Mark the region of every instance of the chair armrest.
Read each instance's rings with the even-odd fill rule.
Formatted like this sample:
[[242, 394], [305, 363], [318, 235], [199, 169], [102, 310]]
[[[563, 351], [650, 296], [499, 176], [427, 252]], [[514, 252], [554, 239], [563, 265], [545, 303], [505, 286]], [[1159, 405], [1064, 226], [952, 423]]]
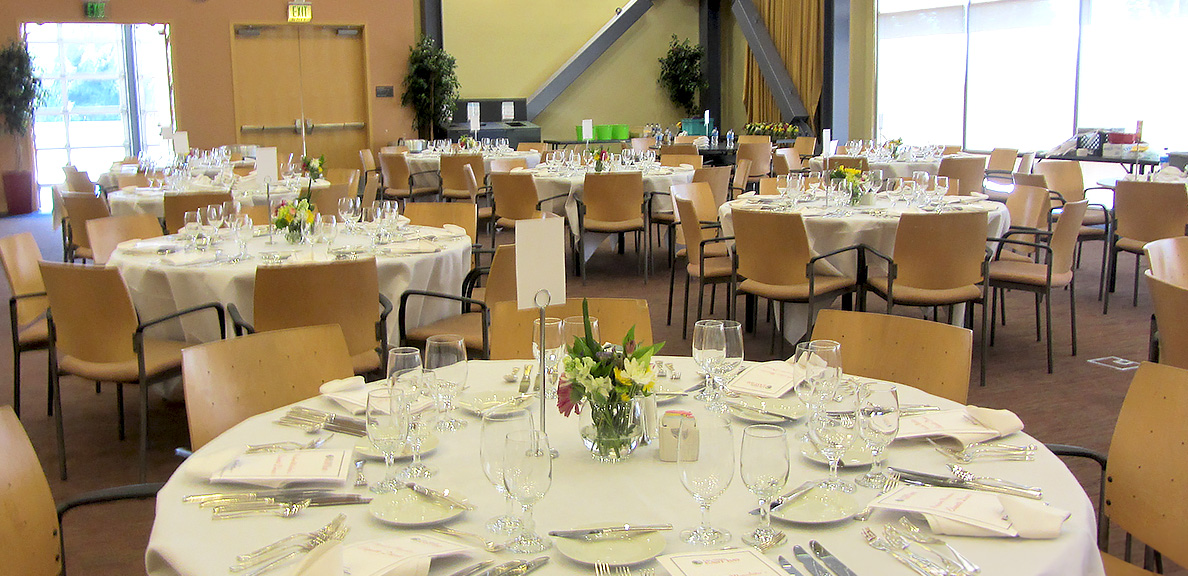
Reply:
[[229, 303], [227, 307], [227, 313], [231, 318], [233, 323], [233, 327], [236, 336], [241, 336], [245, 334], [250, 334], [255, 333], [254, 327], [245, 320], [234, 303]]
[[1014, 235], [1028, 235], [1041, 236], [1051, 238], [1052, 232], [1050, 231], [1027, 227], [1011, 227], [1001, 238], [988, 238], [988, 241], [1002, 240]]
[[708, 244], [715, 243], [725, 242], [732, 241], [736, 238], [733, 236], [727, 236], [725, 237], [718, 237], [706, 239], [700, 241], [700, 246], [704, 255], [704, 249]]
[[1107, 456], [1097, 451], [1082, 447], [1073, 445], [1057, 444], [1046, 443], [1044, 446], [1058, 456], [1064, 456], [1086, 458], [1097, 462], [1104, 472], [1107, 465]]
[[569, 198], [569, 193], [563, 193], [539, 200], [535, 206], [537, 210], [540, 210], [543, 204], [543, 203], [554, 200], [562, 198]]
[[165, 483], [143, 483], [104, 489], [84, 493], [57, 504], [57, 515], [60, 524], [65, 512], [77, 507], [91, 504], [136, 499], [154, 498]]
[[998, 247], [994, 252], [993, 256], [995, 260], [999, 259], [1004, 245], [1009, 244], [1023, 246], [1027, 246], [1042, 251], [1046, 252], [1047, 256], [1045, 259], [1049, 265], [1052, 254], [1052, 248], [1047, 244], [1019, 240], [1004, 237], [1000, 238], [989, 238], [988, 241], [998, 243]]
[[220, 336], [225, 338], [225, 325], [224, 308], [220, 303], [214, 302], [210, 302], [174, 312], [145, 322], [139, 323], [135, 332], [137, 336], [142, 335], [144, 330], [154, 325], [192, 313], [208, 309], [212, 309], [216, 311], [220, 327]]
[[464, 310], [469, 307], [478, 306], [482, 315], [482, 337], [484, 357], [489, 357], [489, 338], [490, 310], [484, 302], [471, 298], [448, 294], [416, 290], [407, 290], [401, 295], [398, 316], [399, 337], [402, 346], [406, 341], [406, 314], [407, 302], [410, 297], [415, 296], [453, 300], [460, 302]]
[[[1105, 486], [1107, 463], [1107, 456], [1097, 451], [1073, 445], [1055, 444], [1045, 443], [1045, 447], [1052, 451], [1057, 456], [1077, 457], [1092, 460], [1100, 466], [1101, 476], [1099, 483], [1099, 499], [1097, 509], [1097, 525], [1098, 531], [1097, 545], [1102, 552], [1108, 551], [1109, 531], [1109, 522], [1105, 515]], [[1129, 535], [1127, 541], [1129, 545]]]
[[43, 291], [42, 292], [30, 293], [15, 295], [10, 297], [10, 301], [13, 302], [22, 299], [43, 296], [47, 296], [47, 293]]
[[462, 283], [462, 296], [469, 298], [472, 296], [474, 288], [477, 287], [478, 283], [482, 276], [489, 274], [490, 266], [472, 268], [467, 274]]
[[[381, 344], [383, 348], [379, 353], [384, 354], [387, 348], [387, 319], [393, 309], [392, 301], [382, 293], [378, 293], [378, 299], [381, 309], [379, 318], [376, 323], [376, 338]], [[386, 359], [382, 359], [386, 363]]]

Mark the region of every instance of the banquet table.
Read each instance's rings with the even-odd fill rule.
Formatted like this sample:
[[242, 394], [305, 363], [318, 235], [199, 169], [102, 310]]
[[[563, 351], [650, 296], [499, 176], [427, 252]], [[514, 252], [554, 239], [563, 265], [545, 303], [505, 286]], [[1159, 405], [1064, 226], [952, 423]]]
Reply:
[[[292, 200], [298, 197], [300, 192], [310, 187], [309, 179], [302, 179], [291, 186], [282, 184], [271, 188], [267, 193], [252, 180], [243, 181], [230, 188], [213, 184], [188, 184], [178, 191], [169, 191], [173, 194], [224, 192], [230, 191], [235, 199], [246, 205], [267, 206], [270, 200]], [[108, 193], [108, 201], [112, 216], [125, 216], [143, 214], [150, 214], [164, 219], [164, 198], [166, 193], [162, 188], [148, 187], [128, 187]], [[319, 179], [312, 184], [312, 189], [324, 189], [330, 187], [330, 181]]]
[[[225, 574], [236, 556], [294, 533], [313, 531], [341, 513], [347, 515], [347, 545], [379, 538], [430, 533], [427, 528], [396, 528], [372, 518], [366, 505], [308, 508], [290, 519], [265, 516], [213, 521], [210, 510], [182, 502], [184, 496], [211, 492], [244, 491], [248, 488], [208, 482], [208, 475], [252, 443], [311, 440], [312, 435], [272, 423], [288, 409], [282, 408], [246, 420], [210, 442], [181, 464], [157, 496], [155, 519], [146, 554], [146, 571], [154, 576]], [[603, 465], [592, 460], [580, 439], [576, 418], [562, 418], [551, 405], [546, 408], [550, 443], [560, 454], [554, 461], [551, 489], [535, 507], [537, 533], [593, 525], [633, 523], [671, 523], [676, 530], [663, 533], [665, 554], [695, 550], [679, 539], [678, 531], [698, 523], [699, 509], [681, 484], [677, 464], [660, 462], [656, 445], [642, 446], [625, 462]], [[1095, 519], [1091, 503], [1068, 468], [1041, 444], [1034, 461], [982, 462], [967, 465], [976, 473], [1001, 477], [1042, 488], [1046, 503], [1071, 513], [1057, 538], [1042, 540], [945, 536], [946, 540], [982, 569], [982, 574], [1099, 576], [1105, 574], [1095, 546]], [[448, 526], [498, 539], [482, 529], [488, 519], [505, 511], [503, 499], [482, 473], [478, 452], [480, 419], [459, 410], [456, 416], [469, 423], [462, 431], [439, 434], [440, 444], [422, 460], [439, 472], [421, 483], [467, 499], [478, 507], [448, 522]], [[901, 576], [913, 573], [884, 553], [868, 547], [860, 533], [863, 527], [878, 528], [901, 517], [901, 513], [878, 509], [864, 522], [845, 519], [822, 524], [796, 524], [773, 519], [773, 526], [787, 533], [787, 542], [767, 552], [768, 557], [792, 556], [792, 545], [807, 546], [810, 539], [818, 540], [859, 575]], [[739, 537], [757, 526], [757, 517], [746, 513], [757, 504], [740, 479], [736, 463], [735, 478], [709, 511], [710, 523], [733, 534], [727, 545], [741, 547]], [[888, 465], [936, 473], [945, 473], [946, 458], [920, 440], [897, 440], [886, 450]], [[469, 363], [468, 392], [515, 391], [501, 377], [524, 361], [473, 361]], [[792, 455], [787, 489], [827, 475], [827, 467], [801, 456], [802, 422], [786, 423]], [[554, 546], [544, 553], [552, 558], [538, 573], [544, 575], [593, 574], [593, 566], [568, 559]], [[434, 562], [430, 576], [445, 576], [475, 560], [491, 558], [499, 563], [518, 556], [508, 552], [488, 553], [475, 549], [470, 560], [457, 558]], [[685, 388], [697, 383], [695, 364], [687, 357], [667, 358], [685, 375], [680, 381], [660, 378], [658, 384]], [[906, 386], [899, 386], [901, 402], [924, 402], [948, 408], [955, 404]], [[660, 405], [660, 409], [691, 410], [702, 423], [712, 416], [701, 403], [688, 397]], [[322, 448], [348, 449], [368, 441], [340, 434], [332, 436]], [[335, 403], [321, 396], [297, 403], [311, 408], [344, 413]], [[876, 494], [874, 490], [859, 487], [853, 496], [858, 510]], [[370, 460], [364, 474], [373, 481], [382, 477], [382, 461]], [[370, 495], [366, 488], [353, 487], [354, 471], [338, 491]], [[736, 453], [745, 421], [731, 417]], [[1022, 431], [1005, 439], [1014, 445], [1034, 441]], [[850, 479], [866, 471], [866, 467], [846, 467], [840, 475]], [[657, 566], [655, 561], [645, 561], [635, 569]]]
[[[239, 250], [231, 239], [224, 239], [214, 247], [219, 253], [203, 257], [192, 252], [158, 255], [153, 247], [159, 242], [185, 244], [180, 235], [156, 239], [145, 249], [138, 248], [137, 240], [122, 243], [107, 264], [119, 268], [129, 288], [135, 305], [142, 318], [151, 319], [207, 302], [234, 303], [248, 321], [252, 318], [255, 275], [257, 265], [266, 265], [264, 257], [274, 254], [285, 259], [278, 264], [331, 261], [342, 250], [376, 258], [380, 291], [398, 307], [400, 294], [410, 289], [459, 294], [462, 281], [469, 270], [472, 240], [464, 235], [458, 236], [436, 228], [409, 226], [406, 232], [407, 241], [373, 247], [369, 235], [340, 233], [331, 246], [325, 243], [290, 245], [279, 232], [271, 240], [265, 233], [248, 241], [248, 252], [252, 257], [241, 262], [226, 261]], [[160, 326], [172, 338], [182, 338], [190, 342], [208, 342], [219, 338], [217, 323], [211, 318], [188, 315], [179, 321], [171, 321]], [[417, 327], [456, 314], [458, 304], [447, 300], [411, 298], [405, 319], [410, 327]], [[397, 315], [395, 308], [388, 319], [388, 342], [398, 343]]]
[[[423, 151], [423, 152], [405, 154], [411, 172], [415, 174], [421, 172], [435, 172], [440, 170], [440, 152]], [[541, 153], [534, 151], [509, 151], [507, 152], [483, 152], [485, 172], [490, 174], [493, 159], [525, 159], [528, 168], [534, 168], [541, 162]], [[418, 186], [436, 186], [438, 183], [435, 178], [427, 174], [419, 174], [414, 177], [414, 184]]]
[[[882, 170], [885, 178], [911, 178], [915, 171], [924, 171], [932, 175], [937, 174], [940, 164], [940, 158], [907, 161], [870, 161], [868, 165], [870, 170]], [[809, 159], [808, 167], [810, 171], [823, 171], [825, 164], [825, 157], [818, 156]]]

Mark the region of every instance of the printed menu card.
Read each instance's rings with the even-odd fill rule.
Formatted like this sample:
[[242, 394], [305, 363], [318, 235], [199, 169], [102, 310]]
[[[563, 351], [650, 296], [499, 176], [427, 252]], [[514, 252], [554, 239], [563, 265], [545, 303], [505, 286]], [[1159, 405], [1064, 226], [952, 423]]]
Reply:
[[658, 557], [658, 561], [668, 572], [671, 576], [786, 576], [785, 571], [752, 547], [718, 551], [671, 554]]
[[243, 454], [211, 476], [211, 482], [243, 483], [274, 487], [297, 483], [320, 483], [343, 484], [347, 478], [351, 461], [352, 450], [340, 450], [320, 449], [270, 453]]
[[795, 365], [780, 361], [770, 361], [756, 364], [747, 369], [728, 384], [728, 388], [734, 392], [761, 397], [774, 398], [782, 396], [791, 390], [803, 377], [804, 371]]

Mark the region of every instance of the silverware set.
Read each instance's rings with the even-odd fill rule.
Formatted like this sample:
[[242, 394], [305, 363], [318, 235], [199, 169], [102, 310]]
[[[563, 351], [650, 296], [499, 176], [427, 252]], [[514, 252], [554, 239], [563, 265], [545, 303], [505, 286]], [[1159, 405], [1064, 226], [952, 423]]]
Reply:
[[286, 518], [296, 516], [307, 507], [319, 507], [366, 504], [370, 502], [371, 498], [351, 493], [337, 493], [322, 489], [276, 489], [237, 493], [215, 493], [186, 496], [183, 501], [189, 503], [196, 503], [203, 509], [212, 509], [214, 520], [231, 519], [251, 516], [270, 515]]
[[[809, 545], [810, 552], [800, 545], [796, 545], [793, 549], [793, 555], [810, 576], [827, 576], [831, 574], [838, 576], [857, 576], [854, 572], [838, 558], [827, 550], [817, 540], [810, 540]], [[793, 576], [805, 576], [790, 561], [783, 556], [779, 556], [777, 560], [780, 566], [789, 574]]]
[[364, 422], [360, 419], [312, 409], [300, 406], [294, 406], [275, 423], [282, 425], [302, 429], [309, 433], [314, 433], [324, 430], [330, 432], [336, 432], [358, 437], [366, 437], [366, 430]]
[[466, 540], [479, 544], [485, 551], [493, 553], [502, 551], [506, 548], [505, 544], [488, 540], [477, 534], [457, 530], [446, 527], [438, 527], [433, 529], [433, 531], [440, 534], [447, 535]]
[[970, 463], [976, 461], [1031, 461], [1035, 459], [1037, 447], [1033, 445], [1020, 446], [994, 443], [977, 443], [971, 444], [960, 450], [953, 449], [936, 442], [931, 439], [926, 439], [937, 451], [960, 463]]
[[612, 567], [608, 562], [595, 562], [594, 567], [596, 576], [632, 576], [632, 569], [628, 566], [620, 566]]
[[1042, 489], [1038, 487], [1023, 485], [1003, 479], [977, 476], [956, 464], [949, 464], [953, 476], [945, 476], [892, 467], [891, 469], [898, 474], [902, 482], [913, 485], [971, 489], [1017, 496], [1041, 501], [1043, 497]]
[[980, 568], [943, 540], [923, 533], [920, 528], [911, 523], [906, 517], [902, 517], [897, 524], [887, 524], [883, 526], [883, 533], [881, 537], [869, 528], [863, 528], [862, 535], [871, 547], [887, 553], [903, 564], [922, 576], [969, 576], [980, 572]]
[[234, 573], [249, 571], [247, 576], [255, 576], [289, 563], [297, 557], [328, 541], [343, 539], [350, 530], [346, 525], [346, 516], [340, 514], [332, 521], [316, 531], [305, 533], [296, 533], [258, 549], [239, 556], [229, 570]]
[[681, 373], [676, 369], [674, 364], [657, 361], [652, 362], [653, 373], [658, 378], [669, 378], [673, 380], [677, 380], [681, 378]]
[[320, 447], [334, 435], [320, 437], [304, 444], [296, 442], [281, 442], [253, 445], [249, 445], [244, 454], [263, 453], [268, 453], [316, 449]]

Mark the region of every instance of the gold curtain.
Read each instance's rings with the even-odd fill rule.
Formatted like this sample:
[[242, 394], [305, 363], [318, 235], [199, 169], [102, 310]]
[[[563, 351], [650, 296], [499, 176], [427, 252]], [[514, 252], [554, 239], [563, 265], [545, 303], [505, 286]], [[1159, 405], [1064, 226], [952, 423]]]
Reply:
[[[791, 79], [808, 111], [810, 124], [816, 129], [814, 120], [822, 90], [824, 72], [823, 57], [823, 0], [754, 0], [754, 4], [762, 16], [774, 43], [789, 72]], [[780, 111], [748, 45], [747, 51], [744, 102], [748, 122], [781, 122]]]

